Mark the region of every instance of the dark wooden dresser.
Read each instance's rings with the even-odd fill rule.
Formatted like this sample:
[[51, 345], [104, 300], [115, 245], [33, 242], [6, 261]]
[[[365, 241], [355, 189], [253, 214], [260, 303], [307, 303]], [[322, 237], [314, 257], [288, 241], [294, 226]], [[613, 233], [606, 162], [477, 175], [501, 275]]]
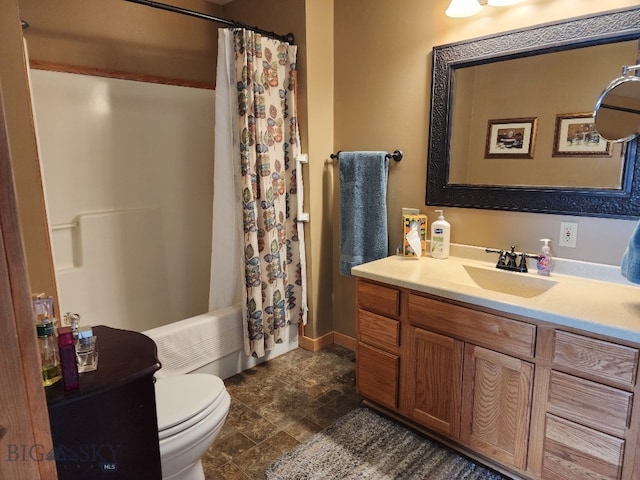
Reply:
[[140, 479], [151, 480], [162, 480], [159, 448], [154, 386], [154, 373], [160, 368], [155, 342], [141, 333], [97, 325], [92, 329], [97, 338], [97, 347], [99, 358], [97, 371], [80, 373], [80, 389], [64, 393], [62, 380], [46, 389], [48, 407], [57, 471], [60, 480]]

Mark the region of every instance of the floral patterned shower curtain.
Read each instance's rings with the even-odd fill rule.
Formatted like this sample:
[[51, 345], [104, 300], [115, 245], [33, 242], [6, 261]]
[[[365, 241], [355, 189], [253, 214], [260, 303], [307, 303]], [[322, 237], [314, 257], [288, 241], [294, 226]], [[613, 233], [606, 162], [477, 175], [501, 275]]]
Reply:
[[236, 188], [240, 188], [243, 216], [243, 234], [244, 240], [243, 259], [246, 296], [243, 300], [243, 310], [245, 322], [245, 350], [248, 355], [260, 357], [277, 343], [282, 343], [285, 328], [293, 323], [306, 322], [306, 301], [302, 287], [306, 272], [301, 260], [298, 224], [295, 217], [297, 213], [296, 157], [301, 151], [296, 115], [296, 47], [244, 29], [233, 30], [236, 73], [239, 157], [240, 165], [236, 165]]

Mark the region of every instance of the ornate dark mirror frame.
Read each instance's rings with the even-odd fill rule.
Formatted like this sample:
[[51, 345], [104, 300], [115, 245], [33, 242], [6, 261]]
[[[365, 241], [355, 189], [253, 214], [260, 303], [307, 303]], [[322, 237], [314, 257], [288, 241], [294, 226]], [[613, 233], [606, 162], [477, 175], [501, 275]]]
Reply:
[[[449, 183], [449, 159], [451, 132], [451, 117], [454, 86], [454, 70], [460, 68], [503, 60], [601, 44], [640, 39], [640, 8], [635, 7], [590, 16], [586, 16], [441, 46], [433, 47], [433, 62], [431, 118], [427, 172], [426, 205], [431, 205], [601, 217], [640, 217], [640, 138], [627, 143], [625, 164], [622, 181], [622, 188], [613, 190], [540, 187], [507, 187], [501, 186], [453, 184]], [[598, 98], [593, 98], [594, 107]], [[618, 73], [613, 71], [612, 79]]]

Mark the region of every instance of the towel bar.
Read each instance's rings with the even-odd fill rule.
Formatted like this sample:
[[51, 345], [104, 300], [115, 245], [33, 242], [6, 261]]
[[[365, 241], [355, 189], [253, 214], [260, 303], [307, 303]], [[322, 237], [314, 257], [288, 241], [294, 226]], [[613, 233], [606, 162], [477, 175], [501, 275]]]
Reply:
[[[397, 162], [401, 161], [403, 157], [403, 153], [399, 150], [396, 150], [392, 153], [387, 153], [386, 156], [387, 159], [391, 159], [391, 158]], [[341, 151], [338, 151], [338, 153], [332, 153], [330, 156], [331, 159], [337, 159]]]

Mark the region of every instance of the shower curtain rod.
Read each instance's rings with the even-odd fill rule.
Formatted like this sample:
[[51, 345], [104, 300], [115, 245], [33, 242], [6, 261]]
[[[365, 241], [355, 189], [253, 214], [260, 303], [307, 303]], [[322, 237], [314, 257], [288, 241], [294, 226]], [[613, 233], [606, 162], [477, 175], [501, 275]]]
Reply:
[[124, 0], [126, 1], [164, 10], [195, 17], [231, 26], [235, 28], [242, 28], [253, 31], [262, 35], [277, 39], [281, 41], [294, 45], [294, 36], [291, 32], [284, 35], [280, 35], [273, 32], [261, 29], [257, 27], [250, 26], [234, 20], [229, 20], [212, 16], [207, 14], [170, 5], [148, 0]]

